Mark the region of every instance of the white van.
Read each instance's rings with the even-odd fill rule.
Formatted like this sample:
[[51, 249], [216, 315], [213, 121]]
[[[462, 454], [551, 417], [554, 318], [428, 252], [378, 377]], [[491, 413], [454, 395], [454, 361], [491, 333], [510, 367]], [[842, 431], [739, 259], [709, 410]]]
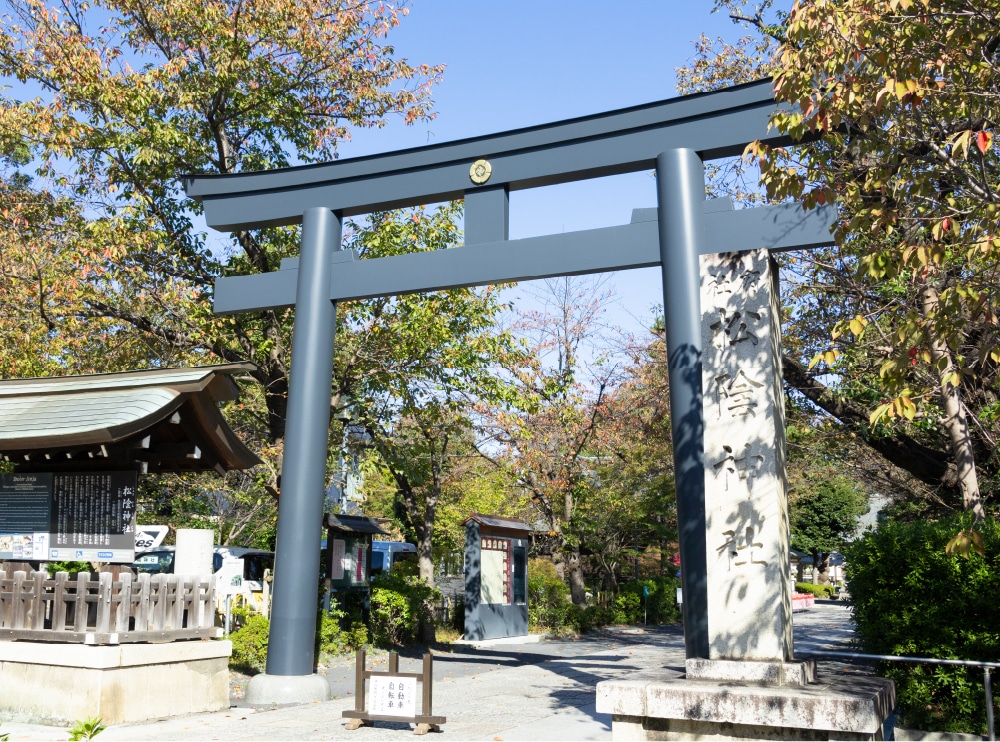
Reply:
[[[219, 602], [224, 601], [226, 595], [241, 594], [258, 611], [263, 601], [265, 575], [273, 571], [274, 561], [274, 552], [242, 547], [216, 546], [213, 549], [213, 570], [216, 582], [216, 597]], [[137, 554], [132, 566], [135, 573], [170, 574], [174, 573], [174, 558], [175, 546], [161, 546]]]
[[404, 562], [417, 562], [417, 550], [415, 545], [410, 543], [381, 541], [372, 541], [371, 566], [371, 576], [385, 572], [390, 572], [394, 565]]

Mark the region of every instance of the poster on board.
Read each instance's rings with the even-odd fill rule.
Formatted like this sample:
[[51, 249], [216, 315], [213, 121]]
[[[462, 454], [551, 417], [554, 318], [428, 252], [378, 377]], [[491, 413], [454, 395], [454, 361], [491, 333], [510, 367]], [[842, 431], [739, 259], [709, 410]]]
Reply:
[[0, 474], [0, 559], [35, 561], [91, 561], [115, 563], [131, 563], [135, 557], [135, 528], [137, 471], [110, 472]]

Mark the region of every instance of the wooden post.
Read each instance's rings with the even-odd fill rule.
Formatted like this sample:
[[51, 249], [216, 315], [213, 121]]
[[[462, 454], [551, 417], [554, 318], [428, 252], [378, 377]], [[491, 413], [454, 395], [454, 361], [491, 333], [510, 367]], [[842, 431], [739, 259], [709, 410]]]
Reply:
[[45, 621], [45, 590], [46, 572], [38, 571], [33, 574], [33, 589], [31, 609], [31, 628], [34, 630], [43, 630]]
[[151, 579], [149, 573], [143, 573], [138, 575], [139, 589], [139, 600], [136, 613], [135, 631], [147, 631], [151, 620], [150, 607], [150, 583]]
[[97, 607], [95, 627], [96, 633], [101, 634], [106, 634], [110, 631], [112, 575], [109, 573], [99, 573], [99, 580], [97, 598]]
[[13, 606], [12, 627], [16, 629], [20, 629], [24, 628], [24, 615], [23, 584], [26, 577], [26, 573], [22, 571], [15, 571], [13, 585]]
[[129, 621], [131, 615], [132, 593], [132, 581], [133, 575], [129, 572], [123, 572], [120, 576], [119, 589], [117, 595], [118, 606], [115, 614], [114, 631], [120, 633], [126, 633], [130, 630]]
[[432, 687], [433, 683], [432, 666], [432, 655], [428, 653], [423, 656], [423, 670], [422, 691], [423, 695], [422, 704], [422, 713], [425, 715], [433, 715], [432, 706]]
[[363, 712], [365, 709], [365, 689], [366, 667], [366, 651], [363, 649], [358, 649], [356, 656], [356, 710]]
[[215, 616], [215, 587], [216, 581], [214, 576], [207, 578], [204, 591], [199, 590], [199, 594], [201, 603], [198, 620], [197, 628], [202, 628], [214, 626]]
[[344, 728], [348, 730], [355, 730], [370, 723], [364, 717], [366, 716], [365, 707], [365, 680], [367, 675], [366, 668], [366, 653], [364, 649], [358, 649], [356, 653], [355, 694], [355, 711], [357, 715], [349, 719]]
[[152, 620], [152, 630], [157, 631], [163, 631], [166, 627], [166, 611], [167, 607], [166, 596], [166, 575], [162, 574], [157, 574], [152, 577], [151, 582]]
[[0, 627], [9, 627], [12, 622], [12, 594], [8, 589], [10, 586], [6, 570], [0, 570]]
[[58, 572], [55, 576], [55, 583], [51, 625], [53, 631], [64, 631], [66, 626], [67, 611], [66, 594], [69, 575], [65, 572]]
[[[423, 666], [421, 683], [422, 685], [422, 701], [421, 716], [429, 718], [433, 718], [432, 706], [432, 696], [433, 674], [432, 663], [433, 661], [431, 653], [426, 653], [423, 658]], [[417, 735], [422, 735], [426, 734], [430, 731], [440, 732], [440, 727], [438, 723], [424, 722], [417, 725], [413, 733]]]
[[89, 589], [89, 583], [90, 575], [87, 573], [78, 573], [75, 588], [75, 598], [73, 631], [80, 632], [87, 632], [88, 617], [87, 596]]
[[169, 581], [173, 583], [173, 596], [171, 623], [171, 628], [175, 630], [183, 628], [184, 611], [186, 599], [186, 594], [191, 583], [195, 578], [184, 576], [175, 576]]

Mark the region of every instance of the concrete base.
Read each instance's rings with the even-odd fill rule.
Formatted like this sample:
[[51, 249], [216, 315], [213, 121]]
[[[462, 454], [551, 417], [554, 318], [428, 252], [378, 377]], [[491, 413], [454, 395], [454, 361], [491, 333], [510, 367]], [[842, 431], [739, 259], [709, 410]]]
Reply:
[[464, 639], [453, 640], [450, 644], [461, 646], [469, 646], [473, 648], [487, 648], [495, 646], [535, 643], [539, 643], [546, 640], [548, 634], [542, 633], [536, 634], [528, 634], [520, 636], [516, 636], [482, 640], [470, 640]]
[[685, 665], [687, 680], [710, 680], [726, 682], [757, 683], [781, 686], [803, 686], [816, 682], [816, 660], [786, 662], [741, 660], [721, 660], [687, 659]]
[[0, 641], [0, 719], [13, 722], [61, 725], [96, 716], [106, 724], [145, 721], [186, 714], [229, 709], [229, 661], [231, 642], [224, 641], [191, 640], [160, 644], [132, 644], [104, 646], [17, 641]]
[[831, 740], [883, 740], [883, 723], [895, 706], [895, 690], [892, 681], [880, 678], [862, 677], [815, 682], [804, 685], [773, 685], [732, 680], [700, 680], [664, 672], [635, 678], [604, 681], [597, 685], [597, 712], [612, 714], [613, 740], [741, 740], [758, 739]]
[[245, 690], [244, 700], [248, 705], [299, 704], [331, 700], [331, 690], [326, 678], [317, 674], [294, 676], [286, 676], [259, 674], [250, 679]]

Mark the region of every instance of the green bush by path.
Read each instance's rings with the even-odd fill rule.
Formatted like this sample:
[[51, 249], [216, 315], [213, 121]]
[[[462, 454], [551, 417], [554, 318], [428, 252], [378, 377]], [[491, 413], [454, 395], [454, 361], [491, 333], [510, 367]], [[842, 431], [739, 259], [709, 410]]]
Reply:
[[[665, 576], [620, 584], [619, 591], [612, 606], [612, 622], [618, 624], [631, 624], [642, 623], [644, 619], [648, 624], [674, 623], [680, 619], [680, 609], [676, 601], [676, 592], [679, 582], [676, 578]], [[644, 597], [642, 593], [644, 586], [648, 594]]]
[[835, 588], [831, 585], [823, 585], [805, 582], [795, 582], [795, 590], [800, 593], [806, 593], [811, 594], [820, 599], [833, 599], [835, 594]]
[[229, 638], [232, 643], [232, 652], [229, 663], [230, 667], [236, 670], [250, 674], [264, 672], [266, 663], [269, 626], [269, 620], [263, 614], [254, 614], [247, 617], [241, 628], [230, 634]]
[[330, 610], [321, 610], [317, 619], [315, 653], [317, 660], [321, 660], [324, 655], [339, 655], [361, 647], [368, 643], [368, 629], [361, 620], [360, 610], [344, 610], [336, 597], [331, 597]]
[[[644, 617], [649, 624], [673, 623], [680, 619], [680, 611], [676, 601], [677, 580], [672, 577], [661, 577], [620, 584], [616, 595], [607, 606], [589, 605], [585, 608], [573, 604], [569, 599], [569, 589], [558, 576], [553, 563], [544, 559], [531, 559], [528, 568], [528, 608], [530, 629], [558, 632], [569, 629], [581, 633], [612, 624], [622, 625], [643, 623]], [[643, 586], [649, 594], [643, 597]]]
[[566, 627], [572, 604], [569, 600], [570, 590], [558, 576], [554, 565], [548, 560], [537, 558], [528, 561], [528, 609], [529, 629], [556, 631]]
[[[968, 558], [946, 554], [945, 546], [956, 533], [972, 525], [968, 517], [956, 517], [935, 522], [885, 523], [845, 549], [846, 566], [859, 644], [864, 653], [1000, 662], [1000, 623], [997, 619], [1000, 590], [1000, 528], [995, 520], [986, 520], [975, 526], [984, 536], [985, 558], [972, 552]], [[984, 734], [986, 717], [982, 669], [885, 663], [879, 667], [879, 673], [896, 681], [902, 726], [924, 730]]]
[[[342, 609], [336, 598], [332, 598], [330, 610], [318, 611], [314, 649], [317, 662], [325, 655], [336, 655], [351, 651], [368, 643], [368, 628], [360, 621], [360, 611], [349, 605]], [[245, 607], [233, 612], [233, 625], [237, 627], [229, 636], [233, 646], [229, 664], [232, 669], [253, 675], [265, 671], [269, 633], [269, 619], [263, 615]]]
[[429, 602], [440, 598], [440, 593], [427, 585], [427, 583], [419, 578], [394, 572], [377, 576], [372, 580], [370, 634], [372, 643], [383, 647], [404, 645], [416, 641], [420, 624], [425, 615], [425, 607]]

